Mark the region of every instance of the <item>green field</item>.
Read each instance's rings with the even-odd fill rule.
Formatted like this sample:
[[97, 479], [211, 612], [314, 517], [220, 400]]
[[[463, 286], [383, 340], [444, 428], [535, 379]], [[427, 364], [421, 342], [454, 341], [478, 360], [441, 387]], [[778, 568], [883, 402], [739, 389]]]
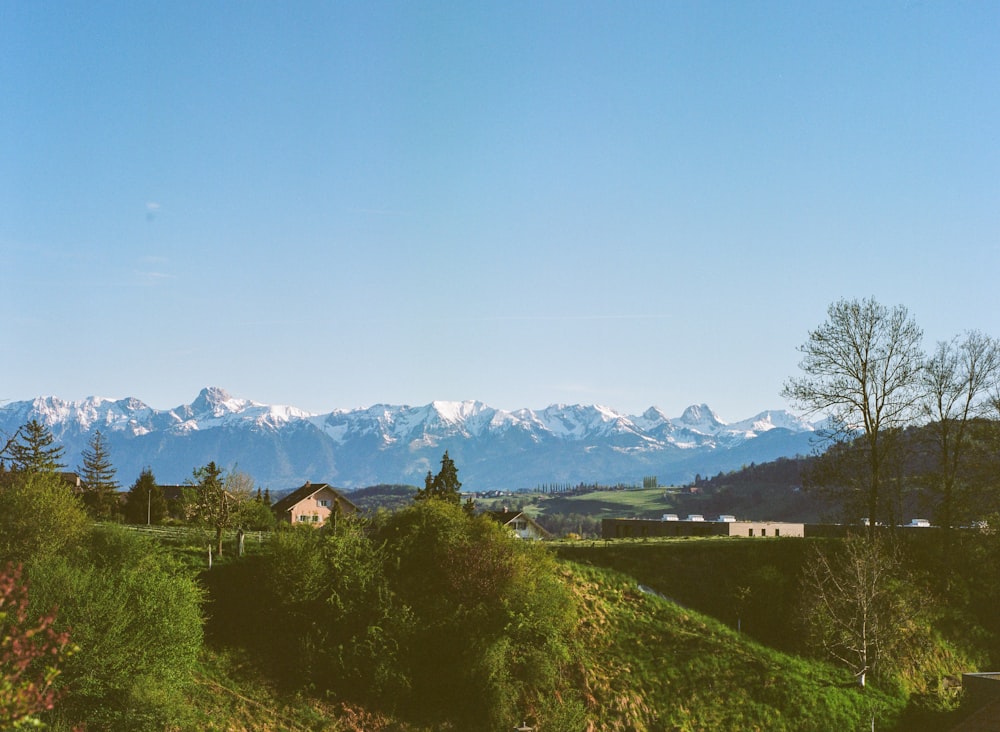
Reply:
[[507, 499], [490, 502], [483, 502], [483, 507], [492, 508], [494, 503], [498, 509], [504, 503], [523, 504], [525, 511], [532, 515], [557, 514], [578, 514], [600, 518], [620, 518], [625, 517], [658, 518], [665, 512], [672, 512], [675, 488], [658, 488], [610, 491], [596, 491], [575, 495], [529, 493], [517, 494]]

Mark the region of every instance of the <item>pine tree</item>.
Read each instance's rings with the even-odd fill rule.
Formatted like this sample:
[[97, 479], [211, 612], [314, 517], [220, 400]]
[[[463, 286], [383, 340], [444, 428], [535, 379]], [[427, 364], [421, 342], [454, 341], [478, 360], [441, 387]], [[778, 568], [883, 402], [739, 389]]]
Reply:
[[441, 469], [435, 477], [429, 470], [425, 478], [425, 488], [418, 490], [414, 500], [423, 500], [432, 498], [442, 500], [459, 505], [461, 501], [460, 489], [462, 485], [457, 476], [458, 469], [446, 450], [441, 461]]
[[125, 511], [126, 520], [130, 523], [139, 524], [159, 524], [167, 516], [167, 504], [161, 488], [159, 486], [151, 469], [147, 467], [141, 472], [139, 477], [131, 487], [126, 498]]
[[49, 473], [59, 472], [66, 465], [61, 462], [64, 448], [56, 443], [50, 429], [35, 418], [18, 429], [14, 437], [5, 448], [14, 472]]
[[82, 465], [77, 468], [84, 486], [84, 500], [91, 512], [99, 519], [110, 519], [116, 512], [116, 494], [120, 486], [115, 477], [116, 472], [111, 462], [107, 442], [100, 430], [96, 430], [82, 454]]

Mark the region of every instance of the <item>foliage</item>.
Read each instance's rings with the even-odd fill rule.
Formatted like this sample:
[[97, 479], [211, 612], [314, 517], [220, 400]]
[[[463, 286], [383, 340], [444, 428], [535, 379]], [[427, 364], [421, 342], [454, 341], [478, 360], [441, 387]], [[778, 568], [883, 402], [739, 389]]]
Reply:
[[59, 604], [58, 628], [71, 628], [78, 651], [69, 659], [58, 682], [70, 691], [55, 711], [54, 719], [73, 724], [85, 723], [88, 729], [160, 729], [185, 720], [186, 708], [184, 697], [202, 643], [201, 593], [195, 583], [150, 541], [118, 527], [107, 526], [94, 530], [82, 551], [67, 556], [51, 556], [28, 567], [34, 592], [32, 602], [44, 607]]
[[56, 473], [25, 471], [13, 474], [8, 485], [0, 491], [0, 559], [24, 562], [44, 556], [61, 554], [77, 544], [85, 535], [90, 521], [80, 501], [67, 487]]
[[441, 468], [437, 475], [432, 475], [429, 470], [426, 476], [424, 488], [419, 490], [414, 496], [415, 500], [436, 499], [442, 500], [459, 505], [461, 499], [460, 492], [461, 484], [457, 476], [458, 471], [453, 461], [446, 450], [441, 459]]
[[66, 466], [61, 462], [64, 451], [63, 447], [55, 443], [54, 437], [48, 427], [36, 419], [33, 419], [21, 426], [5, 447], [5, 454], [9, 458], [13, 472], [55, 473]]
[[584, 538], [594, 539], [600, 537], [601, 531], [601, 522], [600, 518], [573, 512], [571, 513], [547, 513], [536, 518], [537, 522], [554, 536]]
[[157, 482], [151, 468], [147, 467], [142, 470], [126, 496], [125, 509], [125, 518], [128, 523], [137, 524], [149, 524], [156, 525], [162, 522], [168, 513], [168, 506], [162, 491]]
[[36, 620], [28, 613], [28, 585], [22, 578], [21, 565], [8, 564], [0, 573], [0, 724], [4, 729], [38, 725], [37, 714], [52, 709], [60, 695], [54, 685], [62, 664], [71, 652], [68, 632], [56, 632], [53, 626], [55, 615], [54, 610]]
[[[414, 621], [403, 628], [399, 644], [407, 651], [401, 660], [413, 689], [403, 708], [418, 719], [441, 721], [442, 710], [447, 710], [452, 722], [466, 728], [501, 729], [515, 724], [518, 714], [542, 718], [544, 711], [538, 702], [560, 689], [560, 671], [569, 658], [567, 638], [575, 623], [575, 605], [556, 575], [552, 560], [544, 546], [515, 539], [486, 517], [469, 518], [459, 507], [442, 501], [424, 501], [389, 518], [375, 538], [386, 543], [390, 584], [396, 597], [411, 613]], [[572, 692], [565, 689], [567, 705], [572, 703]]]
[[380, 509], [397, 510], [407, 507], [412, 503], [415, 494], [419, 489], [415, 486], [400, 484], [381, 484], [351, 491], [348, 497], [362, 512], [373, 513]]
[[[575, 606], [556, 573], [552, 558], [542, 546], [518, 541], [485, 517], [472, 518], [452, 502], [428, 499], [390, 516], [380, 515], [374, 524], [352, 517], [321, 528], [297, 527], [277, 531], [257, 569], [249, 568], [239, 582], [262, 589], [255, 628], [269, 627], [269, 637], [260, 644], [279, 676], [322, 689], [345, 703], [362, 703], [375, 710], [437, 727], [450, 724], [465, 729], [508, 729], [523, 719], [552, 720], [560, 714], [551, 702], [553, 693], [562, 692], [566, 709], [580, 707], [559, 673], [569, 660], [569, 638], [575, 625]], [[219, 606], [211, 626], [227, 626], [236, 608]], [[239, 609], [247, 624], [247, 607]]]
[[188, 516], [198, 522], [208, 526], [215, 531], [215, 546], [218, 556], [223, 554], [223, 532], [238, 523], [242, 506], [250, 500], [253, 493], [253, 481], [247, 474], [233, 470], [228, 475], [212, 461], [205, 466], [193, 470], [193, 477], [188, 482], [189, 488], [185, 493], [185, 503]]
[[258, 492], [253, 498], [242, 503], [236, 522], [242, 529], [253, 531], [268, 531], [275, 528], [277, 520], [266, 498]]
[[96, 430], [82, 454], [82, 465], [77, 469], [84, 487], [84, 502], [96, 518], [106, 520], [117, 514], [117, 492], [120, 486], [115, 478], [116, 472], [111, 462], [109, 450], [106, 440], [100, 430]]

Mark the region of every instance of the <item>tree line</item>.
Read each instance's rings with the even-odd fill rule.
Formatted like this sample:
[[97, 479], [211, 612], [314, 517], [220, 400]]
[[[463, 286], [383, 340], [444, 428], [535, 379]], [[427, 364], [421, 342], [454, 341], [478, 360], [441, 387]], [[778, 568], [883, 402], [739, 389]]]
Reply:
[[[995, 490], [992, 478], [981, 469], [984, 460], [994, 455], [1000, 442], [996, 421], [1000, 414], [1000, 341], [973, 329], [936, 345], [928, 354], [923, 351], [923, 332], [903, 305], [888, 308], [871, 298], [862, 300], [840, 300], [829, 306], [826, 321], [810, 332], [801, 348], [801, 375], [787, 380], [782, 392], [794, 405], [826, 418], [821, 434], [827, 448], [811, 481], [832, 491], [848, 520], [867, 519], [871, 532], [879, 522], [890, 527], [900, 522], [898, 498], [904, 491], [919, 488], [933, 499], [933, 522], [947, 531], [981, 517], [974, 514], [985, 507], [976, 498]], [[920, 450], [920, 476], [905, 473], [916, 448]], [[922, 426], [920, 442], [908, 438], [915, 426]]]

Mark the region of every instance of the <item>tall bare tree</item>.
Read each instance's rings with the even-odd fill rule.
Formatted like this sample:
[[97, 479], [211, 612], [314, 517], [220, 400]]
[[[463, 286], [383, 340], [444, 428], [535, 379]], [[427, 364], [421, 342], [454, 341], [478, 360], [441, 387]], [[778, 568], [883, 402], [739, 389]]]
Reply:
[[992, 397], [1000, 383], [1000, 342], [977, 331], [969, 331], [962, 337], [938, 343], [932, 355], [926, 360], [922, 375], [924, 391], [923, 413], [929, 422], [927, 430], [934, 442], [933, 490], [937, 493], [938, 501], [935, 523], [950, 530], [960, 517], [959, 494], [961, 487], [963, 463], [973, 448], [970, 431], [972, 421], [990, 414], [993, 408]]
[[808, 339], [799, 349], [803, 356], [800, 366], [803, 376], [787, 380], [782, 393], [793, 403], [813, 414], [826, 414], [830, 419], [829, 438], [842, 442], [852, 441], [863, 449], [865, 457], [864, 498], [872, 531], [885, 509], [883, 491], [884, 472], [895, 449], [894, 435], [913, 418], [920, 393], [920, 374], [923, 357], [921, 349], [922, 332], [903, 305], [890, 309], [871, 298], [863, 300], [841, 300], [829, 306], [827, 321], [808, 334]]

